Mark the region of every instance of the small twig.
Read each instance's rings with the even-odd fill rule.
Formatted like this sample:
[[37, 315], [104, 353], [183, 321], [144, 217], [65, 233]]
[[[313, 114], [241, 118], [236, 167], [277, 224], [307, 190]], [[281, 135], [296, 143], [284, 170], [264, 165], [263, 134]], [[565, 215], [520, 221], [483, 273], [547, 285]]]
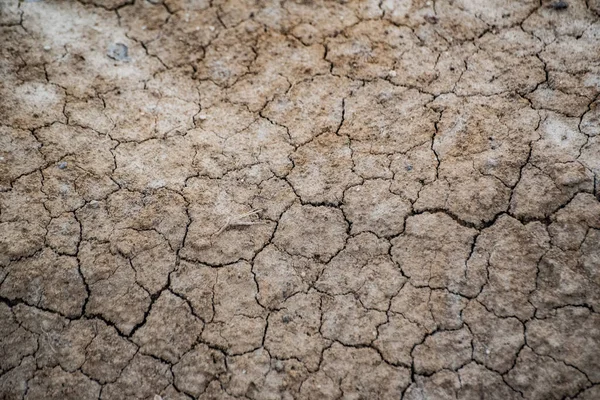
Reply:
[[212, 235], [214, 236], [218, 236], [224, 231], [231, 226], [249, 226], [253, 225], [264, 224], [264, 221], [241, 221], [241, 219], [260, 213], [263, 210], [259, 209], [256, 209], [249, 212], [232, 217], [228, 217], [225, 223], [217, 232]]
[[40, 327], [41, 330], [44, 334], [46, 338], [48, 344], [53, 353], [57, 353], [57, 351], [54, 347], [52, 343], [54, 340], [55, 339], [51, 337], [48, 331], [47, 331], [42, 327]]

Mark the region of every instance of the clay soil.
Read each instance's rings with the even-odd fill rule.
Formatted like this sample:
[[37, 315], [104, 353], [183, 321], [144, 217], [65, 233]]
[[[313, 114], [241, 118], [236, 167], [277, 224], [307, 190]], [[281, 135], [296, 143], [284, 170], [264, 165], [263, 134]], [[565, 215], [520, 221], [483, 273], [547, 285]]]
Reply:
[[398, 399], [413, 400], [600, 399], [600, 0], [303, 0], [0, 0], [0, 399], [100, 400], [121, 399]]

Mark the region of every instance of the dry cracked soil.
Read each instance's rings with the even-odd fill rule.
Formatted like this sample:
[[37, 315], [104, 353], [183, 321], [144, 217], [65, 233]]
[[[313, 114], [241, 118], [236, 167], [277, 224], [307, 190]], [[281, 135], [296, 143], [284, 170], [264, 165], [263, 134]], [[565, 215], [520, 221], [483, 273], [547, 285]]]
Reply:
[[0, 399], [100, 400], [123, 399], [398, 399], [413, 400], [600, 399], [600, 0], [193, 0], [0, 0]]

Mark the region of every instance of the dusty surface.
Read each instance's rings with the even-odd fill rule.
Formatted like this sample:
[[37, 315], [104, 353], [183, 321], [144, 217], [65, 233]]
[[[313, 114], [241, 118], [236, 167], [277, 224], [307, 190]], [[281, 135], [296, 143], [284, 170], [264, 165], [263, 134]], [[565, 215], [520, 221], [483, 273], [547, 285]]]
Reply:
[[347, 0], [331, 1], [235, 0], [113, 0], [35, 1], [0, 0], [0, 399], [8, 399], [446, 399], [600, 399], [600, 0], [468, 0]]

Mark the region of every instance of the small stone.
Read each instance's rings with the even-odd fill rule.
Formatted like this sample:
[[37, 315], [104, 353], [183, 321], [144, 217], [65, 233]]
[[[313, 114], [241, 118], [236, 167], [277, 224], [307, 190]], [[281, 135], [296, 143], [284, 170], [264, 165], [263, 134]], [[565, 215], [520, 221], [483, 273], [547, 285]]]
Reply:
[[205, 120], [207, 119], [207, 115], [203, 114], [201, 114], [197, 117], [201, 120]]
[[128, 48], [125, 44], [121, 43], [115, 43], [110, 45], [107, 54], [107, 56], [117, 61], [129, 61], [128, 52]]
[[209, 26], [209, 30], [212, 32], [213, 31], [215, 31], [215, 27], [213, 26]]
[[51, 46], [47, 45], [46, 45], [42, 48], [46, 51], [50, 51], [51, 50]]
[[282, 322], [287, 324], [288, 323], [292, 321], [290, 320], [292, 320], [290, 316], [286, 315], [285, 314], [282, 318]]
[[62, 170], [62, 169], [66, 169], [67, 167], [67, 163], [68, 162], [62, 161], [58, 163], [58, 168]]
[[438, 18], [436, 16], [432, 15], [425, 15], [424, 17], [425, 21], [431, 24], [437, 24], [438, 20]]
[[397, 72], [394, 70], [390, 70], [388, 74], [391, 77], [395, 77], [397, 76]]
[[564, 10], [568, 8], [569, 7], [568, 3], [562, 0], [560, 0], [549, 4], [548, 7], [556, 10]]
[[284, 370], [284, 366], [282, 362], [279, 360], [277, 360], [274, 365], [274, 369], [278, 372], [282, 372]]

